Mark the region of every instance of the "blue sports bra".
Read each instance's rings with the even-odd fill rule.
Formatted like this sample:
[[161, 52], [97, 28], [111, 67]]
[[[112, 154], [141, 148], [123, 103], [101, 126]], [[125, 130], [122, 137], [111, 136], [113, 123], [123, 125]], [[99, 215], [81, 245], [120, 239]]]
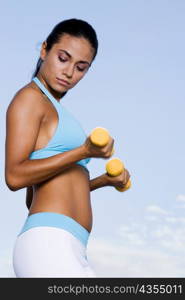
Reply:
[[[37, 77], [34, 77], [33, 80], [49, 99], [54, 106], [58, 114], [58, 124], [54, 134], [46, 146], [42, 148], [32, 152], [29, 157], [31, 159], [40, 159], [50, 157], [66, 151], [68, 151], [78, 147], [84, 143], [87, 136], [86, 135], [80, 123], [74, 117], [61, 103], [57, 101], [40, 81]], [[92, 158], [87, 158], [81, 160], [76, 163], [81, 165], [87, 169], [86, 165], [90, 160]]]

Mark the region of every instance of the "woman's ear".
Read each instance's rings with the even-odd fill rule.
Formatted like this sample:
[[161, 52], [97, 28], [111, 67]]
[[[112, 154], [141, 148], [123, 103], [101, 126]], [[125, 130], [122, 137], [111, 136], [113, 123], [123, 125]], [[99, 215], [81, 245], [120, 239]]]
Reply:
[[47, 43], [45, 40], [42, 44], [42, 45], [40, 53], [40, 58], [44, 61], [47, 51], [46, 50]]

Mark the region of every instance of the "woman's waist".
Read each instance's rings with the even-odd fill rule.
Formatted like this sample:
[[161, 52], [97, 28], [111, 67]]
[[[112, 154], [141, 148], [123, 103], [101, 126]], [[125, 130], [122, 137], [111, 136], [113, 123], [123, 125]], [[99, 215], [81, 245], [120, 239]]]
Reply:
[[89, 208], [90, 198], [90, 192], [89, 181], [87, 180], [77, 178], [75, 181], [74, 179], [64, 180], [59, 178], [55, 178], [55, 179], [49, 182], [33, 186], [33, 194], [32, 205], [38, 205], [44, 208], [56, 208], [60, 210], [67, 209], [72, 212], [74, 208], [78, 211], [78, 207], [82, 207], [85, 211]]
[[54, 211], [62, 214], [67, 215], [83, 224], [86, 227], [90, 229], [92, 222], [92, 215], [90, 197], [89, 180], [88, 175], [81, 166], [75, 166], [77, 167], [72, 167], [67, 170], [44, 182], [34, 186], [33, 191], [33, 198], [32, 203], [30, 209], [30, 214], [39, 212], [40, 211], [46, 211], [50, 212]]
[[38, 227], [51, 227], [58, 228], [69, 231], [70, 232], [75, 236], [85, 245], [86, 245], [89, 237], [90, 232], [91, 231], [87, 229], [81, 224], [76, 220], [66, 215], [51, 211], [39, 211], [41, 212], [36, 212], [32, 214], [29, 214], [21, 230], [18, 235], [20, 236], [22, 234], [30, 229]]
[[89, 199], [90, 195], [90, 182], [88, 173], [84, 169], [83, 167], [79, 166], [73, 166], [46, 180], [38, 184], [33, 185], [33, 198], [39, 199], [44, 198], [51, 199], [51, 201], [61, 201], [66, 202], [70, 199], [76, 199], [80, 198]]
[[72, 198], [68, 203], [60, 200], [60, 204], [58, 201], [48, 201], [48, 199], [44, 199], [47, 201], [42, 201], [42, 202], [38, 200], [38, 201], [34, 200], [29, 210], [29, 215], [30, 215], [41, 212], [53, 212], [67, 216], [75, 220], [88, 230], [90, 233], [92, 226], [92, 210], [90, 201], [85, 202], [87, 203], [82, 203], [82, 201], [75, 202]]

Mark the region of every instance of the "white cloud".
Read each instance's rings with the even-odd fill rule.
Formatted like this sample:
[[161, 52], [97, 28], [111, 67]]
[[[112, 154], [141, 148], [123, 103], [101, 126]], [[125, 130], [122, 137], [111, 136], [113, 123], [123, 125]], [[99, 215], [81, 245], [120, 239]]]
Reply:
[[91, 239], [89, 243], [88, 250], [88, 257], [98, 277], [181, 277], [185, 276], [185, 263], [181, 259], [183, 258], [176, 256], [175, 258], [173, 255], [159, 249], [154, 249], [148, 245], [147, 247], [133, 247], [121, 244], [115, 242], [102, 239]]
[[[113, 241], [102, 238], [91, 238], [88, 248], [88, 251], [90, 258], [98, 277], [185, 277], [185, 260], [184, 256], [185, 248], [185, 217], [175, 213], [173, 209], [170, 211], [165, 210], [158, 206], [154, 205], [151, 205], [146, 207], [145, 213], [140, 221], [128, 221], [128, 219], [126, 224], [122, 224], [115, 234], [115, 240]], [[154, 213], [151, 215], [147, 213]]]
[[175, 217], [166, 217], [165, 220], [166, 222], [175, 224], [176, 223], [177, 223], [179, 218]]
[[[160, 247], [162, 248], [163, 247], [168, 249], [168, 251], [173, 252], [175, 251], [179, 256], [181, 251], [183, 254], [185, 250], [185, 230], [184, 226], [182, 227], [175, 227], [169, 226], [165, 224], [166, 225], [161, 226], [156, 230], [152, 232], [152, 235], [155, 239], [156, 237], [156, 242], [158, 242]], [[183, 260], [184, 262], [184, 258], [183, 256]]]
[[163, 225], [165, 226], [160, 226], [158, 229], [153, 231], [152, 233], [153, 237], [160, 238], [164, 238], [164, 236], [172, 236], [173, 232], [167, 225]]
[[185, 217], [166, 217], [165, 220], [167, 222], [175, 224], [176, 223], [185, 223]]
[[185, 203], [185, 195], [181, 194], [179, 194], [176, 199], [178, 201]]
[[147, 215], [143, 218], [147, 221], [154, 222], [158, 221], [158, 216], [148, 215]]
[[156, 205], [149, 205], [151, 206], [147, 206], [146, 209], [147, 211], [153, 213], [157, 214], [166, 215], [168, 214], [168, 211], [165, 210]]
[[118, 233], [127, 244], [138, 245], [136, 246], [144, 245], [145, 242], [143, 236], [144, 233], [139, 232], [135, 231], [135, 230], [134, 226], [130, 227], [123, 225], [119, 228]]
[[184, 223], [185, 223], [185, 217], [181, 217], [177, 218], [178, 221]]

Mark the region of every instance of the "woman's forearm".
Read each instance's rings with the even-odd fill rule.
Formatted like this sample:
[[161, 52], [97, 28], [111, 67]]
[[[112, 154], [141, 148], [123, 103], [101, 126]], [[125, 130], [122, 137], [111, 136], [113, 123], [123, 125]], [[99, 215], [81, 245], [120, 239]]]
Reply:
[[25, 187], [40, 183], [54, 176], [70, 167], [75, 166], [76, 162], [88, 157], [88, 155], [85, 151], [83, 146], [74, 149], [54, 156], [42, 159], [36, 159], [32, 160], [28, 159], [20, 163], [13, 168], [12, 167], [11, 173], [9, 176], [9, 185], [12, 190], [18, 190]]
[[94, 190], [102, 187], [109, 186], [109, 181], [108, 183], [107, 176], [104, 174], [101, 175], [91, 180], [90, 181], [90, 191], [93, 191]]

